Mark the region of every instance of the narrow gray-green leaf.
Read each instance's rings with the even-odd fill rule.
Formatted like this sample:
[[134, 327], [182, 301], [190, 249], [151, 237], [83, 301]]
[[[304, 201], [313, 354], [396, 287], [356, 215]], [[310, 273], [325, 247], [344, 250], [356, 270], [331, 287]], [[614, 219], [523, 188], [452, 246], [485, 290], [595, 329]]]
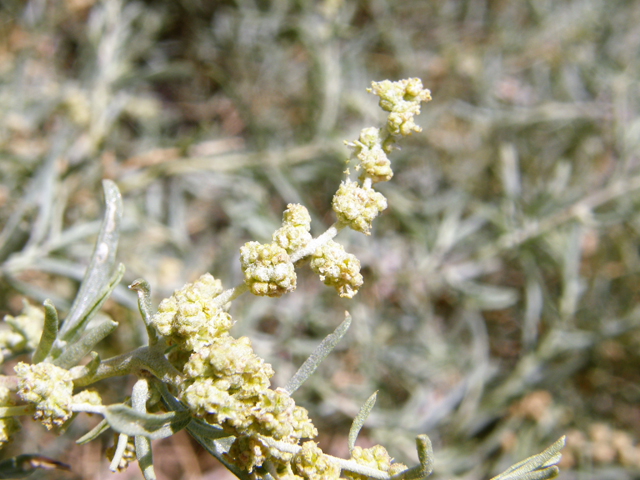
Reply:
[[144, 414], [136, 411], [129, 407], [120, 404], [106, 407], [104, 413], [105, 418], [109, 424], [115, 431], [131, 436], [141, 435], [152, 440], [165, 438], [186, 427], [191, 418], [188, 411], [174, 412], [170, 412], [162, 414]]
[[62, 354], [51, 363], [62, 368], [69, 369], [74, 366], [86, 355], [94, 348], [94, 346], [110, 334], [119, 324], [109, 319], [83, 333], [83, 335], [74, 343], [65, 347]]
[[85, 444], [95, 439], [104, 432], [110, 428], [107, 421], [104, 419], [91, 430], [81, 437], [74, 442], [79, 445]]
[[43, 330], [37, 347], [32, 356], [32, 363], [35, 364], [39, 363], [45, 359], [49, 353], [58, 333], [58, 317], [56, 309], [49, 299], [48, 299], [43, 302], [45, 316], [44, 319]]
[[69, 466], [58, 461], [36, 454], [24, 454], [4, 460], [0, 462], [0, 479], [8, 479], [23, 478], [32, 474], [37, 470], [41, 469], [48, 470], [53, 470], [53, 469], [69, 471], [71, 470]]
[[377, 395], [377, 391], [372, 394], [362, 406], [359, 412], [353, 421], [349, 433], [348, 438], [348, 442], [349, 452], [353, 452], [352, 451], [355, 445], [356, 440], [361, 429], [369, 415], [374, 406], [376, 402]]
[[155, 328], [150, 324], [153, 313], [152, 313], [150, 297], [150, 285], [143, 279], [136, 279], [128, 288], [137, 292], [139, 310], [145, 325], [149, 339], [149, 345], [151, 346], [157, 344], [157, 334]]
[[67, 317], [60, 330], [60, 337], [64, 340], [69, 340], [71, 336], [85, 321], [87, 311], [92, 310], [102, 294], [111, 277], [116, 253], [122, 214], [122, 199], [119, 191], [115, 183], [109, 180], [103, 180], [103, 187], [105, 195], [105, 203], [106, 209], [103, 221], [89, 266], [86, 271], [84, 278]]
[[145, 480], [156, 480], [156, 477], [153, 465], [152, 453], [150, 439], [143, 436], [137, 435], [134, 439], [136, 458], [141, 471]]
[[423, 434], [416, 437], [416, 446], [420, 465], [408, 469], [391, 476], [391, 480], [412, 480], [425, 479], [431, 475], [433, 471], [433, 451], [432, 444], [428, 436]]
[[[139, 467], [145, 480], [156, 480], [155, 472], [153, 466], [153, 460], [150, 439], [137, 434], [134, 438], [135, 452]], [[131, 399], [132, 407], [135, 412], [143, 414], [147, 414], [146, 404], [149, 397], [149, 380], [146, 378], [140, 378], [133, 386]]]
[[113, 273], [108, 283], [104, 286], [103, 290], [96, 295], [92, 304], [84, 313], [84, 315], [80, 320], [76, 328], [69, 332], [64, 339], [67, 343], [74, 343], [82, 334], [88, 323], [96, 314], [108, 298], [119, 283], [124, 275], [125, 269], [124, 265], [120, 263]]
[[347, 331], [351, 323], [351, 317], [349, 313], [345, 312], [345, 319], [334, 331], [323, 340], [309, 357], [298, 370], [285, 386], [284, 388], [290, 395], [294, 392], [311, 376], [318, 366], [334, 348]]
[[558, 469], [554, 466], [561, 459], [560, 450], [565, 446], [565, 436], [563, 436], [540, 454], [534, 455], [524, 460], [513, 465], [505, 471], [491, 480], [539, 480], [556, 477]]

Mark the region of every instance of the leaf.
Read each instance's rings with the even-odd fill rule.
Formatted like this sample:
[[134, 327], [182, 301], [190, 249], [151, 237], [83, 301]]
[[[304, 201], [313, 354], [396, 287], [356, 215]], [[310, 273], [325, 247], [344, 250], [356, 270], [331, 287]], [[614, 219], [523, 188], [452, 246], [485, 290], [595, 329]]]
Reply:
[[85, 332], [76, 342], [64, 348], [63, 353], [51, 363], [62, 368], [69, 369], [74, 366], [86, 355], [92, 350], [94, 346], [110, 334], [119, 324], [109, 319]]
[[376, 402], [377, 395], [377, 391], [370, 396], [362, 406], [356, 417], [354, 419], [351, 426], [348, 437], [348, 442], [349, 452], [352, 452], [358, 435], [361, 429], [369, 415], [374, 406]]
[[298, 370], [285, 386], [284, 388], [290, 395], [294, 392], [311, 376], [318, 366], [334, 348], [347, 331], [351, 323], [351, 317], [349, 313], [345, 311], [345, 320], [330, 334], [323, 340], [309, 357]]
[[122, 214], [122, 199], [119, 191], [115, 183], [109, 180], [103, 180], [103, 186], [105, 193], [105, 203], [106, 209], [103, 221], [89, 266], [67, 317], [61, 326], [59, 338], [65, 341], [70, 341], [76, 333], [82, 330], [90, 318], [90, 313], [96, 311], [96, 305], [101, 304], [105, 299], [106, 290], [110, 292], [113, 288], [108, 286], [113, 283], [113, 268], [116, 253]]
[[74, 442], [79, 445], [83, 445], [95, 439], [104, 432], [110, 428], [108, 422], [104, 419], [91, 430], [81, 437]]
[[130, 436], [140, 435], [153, 440], [165, 438], [186, 427], [191, 419], [190, 415], [188, 411], [175, 412], [170, 412], [163, 414], [152, 414], [137, 412], [131, 408], [121, 404], [105, 407], [104, 412], [104, 416], [111, 428], [120, 433]]
[[553, 478], [560, 472], [556, 465], [559, 461], [561, 457], [560, 451], [565, 445], [565, 435], [541, 453], [530, 457], [522, 461], [515, 464], [501, 474], [490, 480], [541, 480]]
[[402, 480], [425, 479], [431, 475], [433, 471], [433, 451], [432, 444], [428, 436], [424, 434], [416, 436], [416, 446], [420, 465], [408, 469], [391, 476], [391, 480]]
[[36, 454], [24, 454], [4, 460], [0, 462], [0, 479], [11, 479], [27, 477], [39, 469], [48, 470], [53, 470], [53, 469], [69, 471], [71, 470], [69, 466], [58, 461]]
[[32, 363], [35, 364], [39, 363], [45, 359], [49, 353], [58, 333], [58, 317], [56, 309], [49, 299], [46, 299], [43, 304], [45, 313], [43, 329], [38, 345], [32, 356]]
[[138, 307], [146, 328], [149, 340], [149, 345], [151, 346], [156, 344], [158, 339], [156, 329], [150, 324], [153, 313], [152, 313], [150, 295], [150, 285], [143, 279], [138, 279], [128, 286], [129, 289], [136, 291], [138, 298]]

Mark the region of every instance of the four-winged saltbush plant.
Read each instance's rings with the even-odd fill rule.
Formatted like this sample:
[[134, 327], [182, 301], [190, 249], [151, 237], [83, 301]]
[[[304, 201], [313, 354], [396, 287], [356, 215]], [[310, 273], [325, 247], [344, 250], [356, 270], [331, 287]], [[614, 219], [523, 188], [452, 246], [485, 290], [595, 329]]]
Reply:
[[[229, 311], [232, 302], [247, 291], [259, 296], [278, 297], [296, 290], [296, 269], [306, 261], [324, 284], [333, 287], [341, 297], [352, 298], [364, 283], [359, 260], [333, 239], [345, 227], [370, 236], [373, 221], [387, 206], [387, 200], [374, 186], [393, 178], [389, 156], [401, 138], [421, 130], [413, 121], [423, 103], [432, 97], [417, 78], [399, 81], [373, 83], [370, 92], [380, 97], [380, 107], [389, 114], [383, 127], [363, 128], [357, 140], [347, 143], [352, 152], [350, 161], [357, 173], [352, 176], [348, 167], [331, 204], [337, 221], [317, 238], [310, 233], [311, 216], [303, 205], [291, 203], [285, 211], [281, 228], [275, 231], [270, 242], [249, 242], [240, 248], [240, 265], [245, 281], [225, 291], [220, 280], [207, 273], [162, 301], [155, 312], [151, 306], [148, 283], [139, 279], [128, 287], [137, 292], [140, 312], [148, 335], [148, 345], [112, 358], [101, 359], [93, 348], [118, 326], [110, 319], [97, 320], [96, 313], [122, 278], [125, 268], [115, 260], [123, 204], [116, 184], [105, 180], [106, 212], [91, 261], [80, 288], [65, 320], [61, 322], [52, 302], [44, 302], [44, 313], [26, 303], [22, 316], [8, 319], [12, 331], [1, 339], [3, 356], [31, 352], [31, 362], [18, 362], [14, 376], [1, 377], [1, 441], [5, 443], [18, 427], [17, 416], [30, 415], [48, 429], [64, 427], [82, 412], [102, 415], [103, 421], [76, 441], [85, 444], [111, 428], [117, 436], [110, 454], [112, 471], [124, 468], [135, 458], [146, 480], [155, 478], [150, 440], [165, 438], [183, 429], [240, 479], [413, 479], [429, 477], [433, 469], [433, 453], [429, 437], [420, 434], [416, 439], [419, 464], [410, 468], [393, 460], [381, 444], [367, 449], [355, 446], [357, 436], [375, 403], [375, 393], [363, 406], [353, 422], [348, 439], [350, 458], [342, 459], [325, 454], [314, 440], [318, 433], [306, 410], [296, 404], [292, 396], [345, 334], [351, 322], [350, 315], [328, 336], [283, 388], [271, 388], [272, 366], [255, 354], [247, 337], [236, 338], [229, 332], [234, 323]], [[541, 479], [555, 477], [563, 438], [543, 452], [513, 466], [495, 479]], [[129, 399], [106, 406], [92, 385], [107, 378], [131, 374], [137, 378]], [[37, 468], [61, 468], [60, 463], [27, 453], [0, 463], [0, 478], [26, 476]]]

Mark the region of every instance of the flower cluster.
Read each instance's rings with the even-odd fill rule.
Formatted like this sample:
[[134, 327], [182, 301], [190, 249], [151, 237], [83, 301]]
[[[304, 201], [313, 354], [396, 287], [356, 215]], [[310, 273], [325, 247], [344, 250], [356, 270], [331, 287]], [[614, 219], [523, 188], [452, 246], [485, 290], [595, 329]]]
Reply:
[[324, 245], [320, 247], [313, 253], [310, 264], [311, 268], [319, 275], [320, 279], [325, 285], [332, 286], [337, 290], [341, 297], [352, 298], [363, 283], [363, 278], [360, 272], [360, 261], [353, 255], [347, 253], [342, 245], [330, 240]]
[[422, 81], [418, 78], [412, 78], [393, 82], [386, 80], [379, 82], [372, 82], [372, 86], [368, 91], [373, 93], [380, 98], [379, 105], [385, 111], [390, 112], [387, 121], [387, 128], [390, 134], [396, 136], [406, 136], [411, 134], [411, 132], [420, 132], [421, 128], [414, 123], [414, 116], [420, 114], [420, 104], [431, 100], [430, 91], [423, 88]]
[[[40, 309], [31, 305], [27, 302], [23, 300], [23, 308], [21, 313], [15, 317], [7, 314], [4, 318], [4, 322], [9, 325], [10, 329], [4, 329], [0, 331], [0, 351], [6, 351], [14, 353], [26, 350], [31, 351], [35, 349], [39, 341], [43, 326], [44, 320], [44, 312]], [[2, 354], [0, 354], [0, 364], [2, 360]]]
[[[6, 444], [14, 433], [20, 429], [20, 425], [16, 418], [12, 417], [0, 418], [0, 448]], [[10, 395], [10, 391], [7, 387], [0, 385], [0, 407], [12, 406], [14, 402]]]
[[310, 227], [311, 219], [307, 209], [303, 206], [298, 204], [289, 204], [283, 215], [283, 222], [282, 227], [274, 232], [272, 240], [286, 250], [289, 255], [306, 246], [311, 240]]
[[387, 207], [387, 202], [384, 196], [370, 187], [362, 187], [356, 182], [347, 179], [341, 183], [339, 188], [333, 198], [332, 205], [338, 219], [341, 223], [345, 224], [354, 230], [370, 236], [371, 223], [377, 216], [381, 212]]
[[230, 329], [233, 323], [229, 314], [222, 309], [215, 306], [211, 301], [224, 290], [220, 281], [208, 273], [203, 275], [195, 282], [175, 291], [172, 296], [162, 301], [158, 308], [158, 312], [151, 318], [151, 324], [155, 327], [159, 334], [168, 338], [170, 343], [184, 347], [188, 351], [194, 351], [210, 343], [216, 337]]
[[33, 418], [41, 421], [47, 429], [62, 425], [72, 414], [70, 409], [73, 389], [72, 375], [69, 371], [48, 363], [41, 363], [34, 365], [30, 365], [20, 362], [14, 368], [18, 378], [18, 395], [23, 401], [35, 404], [36, 410]]
[[347, 144], [352, 150], [351, 159], [356, 161], [356, 170], [362, 170], [358, 180], [361, 184], [348, 179], [342, 182], [333, 199], [332, 206], [340, 222], [359, 232], [369, 235], [372, 220], [387, 207], [386, 198], [372, 189], [371, 184], [391, 180], [393, 173], [387, 154], [394, 148], [397, 139], [422, 130], [414, 122], [414, 116], [420, 113], [420, 103], [431, 100], [430, 91], [423, 88], [421, 80], [416, 78], [394, 82], [386, 81], [380, 82], [372, 82], [372, 87], [367, 90], [380, 97], [380, 107], [389, 113], [385, 127], [381, 129], [372, 127], [363, 129], [357, 141]]
[[303, 444], [301, 450], [295, 457], [293, 463], [295, 472], [302, 477], [296, 477], [312, 480], [325, 480], [338, 479], [340, 474], [340, 468], [337, 463], [325, 455], [315, 442], [309, 441]]
[[286, 250], [275, 242], [270, 244], [263, 244], [253, 241], [240, 248], [240, 261], [245, 283], [253, 294], [260, 296], [278, 297], [295, 289], [297, 279], [294, 266]]
[[[407, 469], [406, 465], [399, 463], [392, 463], [393, 459], [389, 455], [385, 448], [380, 445], [376, 445], [366, 450], [356, 446], [351, 453], [351, 459], [357, 463], [387, 473], [391, 476], [401, 472]], [[349, 472], [344, 473], [345, 478], [352, 480], [365, 480], [369, 477], [362, 475]]]

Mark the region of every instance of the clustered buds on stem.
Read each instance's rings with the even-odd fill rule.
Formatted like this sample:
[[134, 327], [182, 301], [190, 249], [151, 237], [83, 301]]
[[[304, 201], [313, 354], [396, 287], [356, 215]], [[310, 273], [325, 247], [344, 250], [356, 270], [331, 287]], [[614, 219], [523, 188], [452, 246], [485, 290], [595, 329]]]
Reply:
[[[371, 234], [372, 222], [387, 206], [386, 197], [372, 188], [375, 183], [391, 180], [393, 173], [388, 156], [398, 138], [420, 130], [412, 120], [420, 111], [420, 102], [431, 100], [429, 90], [423, 89], [419, 78], [395, 82], [373, 83], [369, 91], [380, 97], [380, 106], [390, 114], [383, 128], [364, 128], [356, 141], [348, 144], [360, 175], [357, 180], [346, 178], [339, 187], [331, 203], [338, 221], [323, 234], [315, 238], [310, 233], [311, 218], [306, 208], [297, 204], [290, 204], [284, 213], [282, 226], [274, 232], [271, 243], [248, 242], [240, 248], [240, 261], [245, 283], [224, 293], [221, 282], [208, 273], [186, 285], [161, 302], [154, 316], [141, 304], [141, 310], [153, 341], [150, 346], [170, 347], [159, 355], [181, 381], [173, 383], [174, 392], [194, 416], [220, 428], [236, 438], [225, 456], [227, 460], [250, 473], [266, 464], [282, 479], [330, 480], [339, 478], [364, 479], [364, 475], [343, 470], [342, 460], [325, 455], [312, 439], [318, 434], [305, 409], [296, 405], [286, 389], [270, 389], [273, 368], [254, 353], [248, 337], [235, 338], [228, 332], [234, 323], [227, 310], [231, 300], [246, 290], [261, 296], [278, 297], [297, 288], [295, 266], [306, 258], [325, 285], [334, 287], [341, 297], [352, 298], [363, 284], [359, 260], [331, 239], [346, 226], [367, 235]], [[100, 406], [101, 400], [95, 391], [85, 390], [73, 396], [74, 380], [78, 380], [75, 369], [67, 370], [46, 361], [29, 365], [21, 362], [15, 366], [18, 398], [30, 404], [29, 411], [49, 429], [63, 425], [72, 415], [74, 409]], [[38, 343], [44, 317], [41, 311], [25, 305], [23, 316], [8, 318], [13, 331], [0, 333], [0, 351], [33, 350]], [[356, 472], [371, 469], [391, 475], [406, 469], [404, 465], [394, 464], [384, 448], [376, 446], [365, 450], [358, 447], [352, 450], [351, 466]], [[18, 425], [11, 417], [0, 419], [0, 446]], [[0, 406], [10, 406], [12, 401], [8, 389], [0, 385]], [[132, 445], [127, 445], [124, 466], [133, 454]], [[155, 332], [165, 338], [156, 344]], [[35, 326], [38, 331], [37, 336], [26, 326]]]

